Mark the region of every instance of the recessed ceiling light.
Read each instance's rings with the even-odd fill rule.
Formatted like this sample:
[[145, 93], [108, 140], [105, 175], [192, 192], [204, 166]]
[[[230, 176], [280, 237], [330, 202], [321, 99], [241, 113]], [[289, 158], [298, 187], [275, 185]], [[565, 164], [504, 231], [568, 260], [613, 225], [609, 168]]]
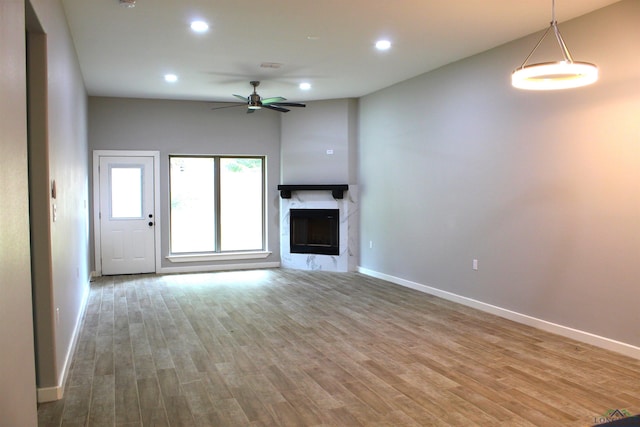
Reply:
[[391, 46], [391, 42], [387, 40], [378, 40], [375, 45], [376, 49], [381, 50], [388, 50]]
[[164, 77], [165, 81], [171, 83], [177, 82], [178, 78], [178, 76], [174, 74], [166, 74]]
[[307, 82], [304, 82], [299, 84], [299, 88], [302, 90], [310, 90], [311, 88], [311, 84]]
[[194, 32], [199, 33], [203, 33], [208, 31], [209, 27], [208, 23], [204, 21], [198, 20], [191, 22], [190, 27]]

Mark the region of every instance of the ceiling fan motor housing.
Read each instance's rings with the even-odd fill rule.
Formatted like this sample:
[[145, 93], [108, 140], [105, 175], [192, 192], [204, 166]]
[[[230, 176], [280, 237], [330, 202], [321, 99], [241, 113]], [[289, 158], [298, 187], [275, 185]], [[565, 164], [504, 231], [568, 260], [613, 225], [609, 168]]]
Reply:
[[249, 96], [248, 103], [248, 108], [251, 109], [260, 109], [262, 105], [261, 98], [257, 93], [254, 93]]

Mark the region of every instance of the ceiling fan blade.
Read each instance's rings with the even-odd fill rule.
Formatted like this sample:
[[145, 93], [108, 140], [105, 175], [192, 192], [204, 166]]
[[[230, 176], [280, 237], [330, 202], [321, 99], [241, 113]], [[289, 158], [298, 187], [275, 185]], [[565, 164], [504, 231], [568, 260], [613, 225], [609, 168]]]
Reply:
[[263, 108], [265, 108], [281, 112], [285, 113], [291, 110], [284, 108], [271, 104], [265, 105], [263, 103]]
[[299, 103], [285, 102], [278, 102], [270, 104], [272, 105], [286, 107], [306, 107], [306, 104]]
[[280, 97], [272, 97], [268, 98], [262, 99], [262, 104], [265, 105], [276, 103], [287, 100], [285, 99], [287, 98]]
[[218, 107], [214, 107], [210, 109], [212, 110], [215, 110], [229, 108], [237, 107], [241, 106], [245, 106], [247, 104], [236, 104], [232, 105], [227, 105]]
[[251, 114], [255, 112], [256, 110], [257, 109], [252, 109], [248, 108], [246, 112], [247, 114]]
[[244, 101], [247, 101], [247, 97], [235, 94], [233, 94], [233, 96]]

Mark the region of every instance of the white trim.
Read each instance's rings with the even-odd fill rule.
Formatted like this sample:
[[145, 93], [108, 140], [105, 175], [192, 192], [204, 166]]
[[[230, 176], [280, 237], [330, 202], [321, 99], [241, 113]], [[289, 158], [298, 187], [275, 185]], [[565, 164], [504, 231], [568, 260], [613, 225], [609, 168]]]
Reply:
[[154, 217], [156, 226], [154, 227], [155, 237], [155, 272], [157, 273], [161, 265], [161, 229], [160, 192], [160, 151], [123, 150], [93, 150], [93, 214], [94, 236], [94, 249], [95, 277], [102, 276], [101, 247], [100, 220], [99, 216], [100, 208], [100, 192], [99, 185], [100, 181], [99, 172], [100, 157], [153, 157], [154, 161]]
[[358, 267], [358, 273], [388, 281], [395, 284], [416, 290], [489, 313], [548, 332], [622, 354], [640, 360], [640, 347], [636, 346], [565, 326], [553, 323], [524, 314], [516, 312], [432, 287], [382, 273], [362, 267]]
[[37, 391], [37, 402], [42, 403], [55, 401], [63, 398], [65, 386], [67, 381], [77, 344], [86, 311], [90, 290], [90, 280], [88, 280], [81, 301], [81, 305], [75, 324], [70, 344], [67, 350], [60, 379], [59, 386], [38, 388]]
[[63, 395], [63, 391], [64, 387], [60, 386], [54, 386], [56, 387], [38, 388], [37, 391], [37, 404], [43, 403], [52, 402], [62, 399]]
[[219, 271], [238, 270], [260, 269], [273, 268], [280, 268], [280, 262], [265, 262], [263, 263], [252, 263], [230, 264], [206, 265], [178, 267], [161, 267], [158, 272], [158, 274], [188, 273], [209, 272]]
[[176, 263], [196, 262], [205, 261], [220, 261], [233, 260], [256, 259], [262, 259], [267, 257], [273, 253], [269, 251], [249, 251], [245, 252], [221, 253], [196, 254], [180, 255], [175, 254], [164, 257], [171, 262]]

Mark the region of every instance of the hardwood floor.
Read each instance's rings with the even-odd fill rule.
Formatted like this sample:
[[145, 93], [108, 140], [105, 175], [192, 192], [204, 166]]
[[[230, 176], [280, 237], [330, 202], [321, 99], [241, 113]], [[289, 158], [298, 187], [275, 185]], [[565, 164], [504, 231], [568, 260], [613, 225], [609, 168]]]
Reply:
[[640, 413], [640, 361], [557, 336], [357, 273], [306, 272], [275, 269], [265, 270], [158, 276], [153, 275], [101, 277], [92, 284], [89, 302], [63, 400], [39, 406], [39, 426], [488, 426], [589, 426], [611, 409], [624, 409], [633, 414]]

